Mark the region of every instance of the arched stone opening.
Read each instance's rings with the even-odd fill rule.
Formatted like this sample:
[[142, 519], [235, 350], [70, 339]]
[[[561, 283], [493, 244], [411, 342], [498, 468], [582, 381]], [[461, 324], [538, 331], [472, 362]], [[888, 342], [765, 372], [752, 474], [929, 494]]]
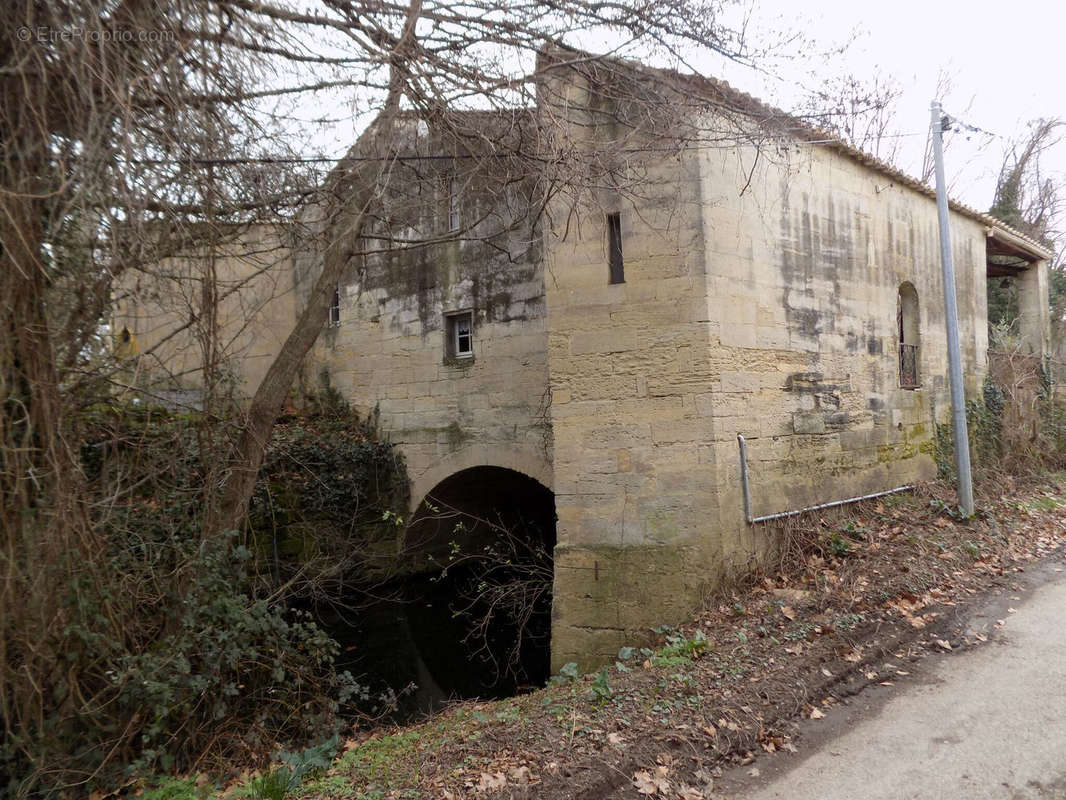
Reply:
[[443, 697], [502, 697], [545, 682], [550, 673], [551, 593], [554, 572], [552, 558], [555, 541], [555, 510], [553, 493], [536, 480], [514, 470], [491, 466], [467, 467], [443, 480], [427, 494], [407, 529], [405, 552], [414, 570], [423, 576], [411, 582], [419, 591], [406, 605], [407, 626], [429, 674]]

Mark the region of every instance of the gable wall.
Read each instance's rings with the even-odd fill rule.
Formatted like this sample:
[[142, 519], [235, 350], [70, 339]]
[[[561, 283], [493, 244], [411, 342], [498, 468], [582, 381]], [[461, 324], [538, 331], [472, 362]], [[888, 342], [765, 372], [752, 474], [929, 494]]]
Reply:
[[[758, 516], [892, 488], [934, 476], [934, 426], [951, 418], [936, 202], [827, 149], [806, 145], [784, 153], [767, 148], [760, 158], [748, 191], [739, 195], [756, 156], [754, 149], [705, 151], [703, 164], [705, 229], [708, 236], [708, 316], [717, 322], [717, 341], [711, 344], [722, 365], [720, 382], [705, 400], [706, 411], [714, 418], [722, 528], [728, 560], [738, 564], [748, 558], [755, 543], [742, 518], [737, 433], [747, 438], [753, 514]], [[977, 397], [987, 362], [984, 226], [953, 213], [951, 223], [964, 372], [968, 397]], [[899, 388], [897, 305], [899, 286], [906, 280], [915, 286], [919, 300], [921, 389]]]
[[[769, 143], [756, 161], [755, 147], [694, 147], [651, 168], [641, 195], [621, 204], [626, 283], [608, 285], [605, 203], [587, 205], [565, 239], [549, 240], [547, 300], [559, 541], [556, 562], [552, 663], [601, 664], [654, 625], [680, 621], [727, 575], [753, 568], [774, 550], [764, 528], [748, 526], [743, 515], [737, 434], [747, 437], [755, 516], [892, 488], [934, 475], [934, 427], [950, 415], [935, 202], [830, 151], [808, 147], [779, 153]], [[952, 227], [967, 394], [974, 397], [986, 369], [985, 234], [980, 224], [953, 213]], [[919, 295], [922, 388], [899, 389], [897, 297], [901, 282], [913, 282]]]

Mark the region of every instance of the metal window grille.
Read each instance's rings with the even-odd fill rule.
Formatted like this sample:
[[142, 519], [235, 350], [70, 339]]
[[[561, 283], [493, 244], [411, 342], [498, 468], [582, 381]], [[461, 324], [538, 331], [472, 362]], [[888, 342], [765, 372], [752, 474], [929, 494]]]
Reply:
[[919, 376], [919, 352], [918, 345], [902, 343], [899, 346], [899, 360], [900, 382], [901, 388], [916, 388], [920, 387]]
[[335, 289], [331, 301], [328, 317], [328, 325], [331, 327], [335, 327], [340, 325], [340, 298], [339, 289]]
[[459, 230], [461, 222], [460, 217], [460, 199], [458, 182], [456, 178], [451, 178], [449, 182], [449, 231], [455, 231]]

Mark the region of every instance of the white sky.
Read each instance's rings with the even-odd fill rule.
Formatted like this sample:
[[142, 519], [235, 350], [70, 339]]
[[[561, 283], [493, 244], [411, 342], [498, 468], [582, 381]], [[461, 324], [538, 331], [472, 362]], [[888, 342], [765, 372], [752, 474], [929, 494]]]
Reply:
[[[877, 72], [894, 78], [904, 89], [897, 122], [900, 132], [919, 134], [903, 138], [902, 166], [907, 173], [919, 174], [929, 121], [929, 102], [935, 97], [938, 74], [943, 69], [949, 74], [953, 88], [943, 104], [945, 112], [998, 136], [994, 137], [953, 133], [946, 154], [948, 178], [954, 197], [983, 211], [991, 205], [998, 171], [1006, 145], [1025, 131], [1027, 121], [1041, 117], [1066, 117], [1066, 44], [1066, 5], [1059, 0], [1015, 0], [1008, 2], [941, 0], [824, 0], [799, 11], [796, 0], [753, 0], [752, 22], [769, 30], [797, 29], [826, 47], [853, 40], [845, 53], [808, 66], [823, 75], [849, 73], [869, 79]], [[776, 72], [787, 77], [774, 81], [733, 65], [706, 65], [716, 75], [787, 110], [803, 88], [816, 89], [820, 83], [800, 63], [785, 63]], [[1044, 166], [1066, 178], [1066, 140], [1047, 153]]]
[[[930, 119], [929, 110], [941, 71], [946, 72], [953, 86], [944, 103], [945, 112], [996, 136], [959, 132], [947, 133], [946, 165], [951, 196], [981, 211], [992, 204], [997, 175], [1006, 149], [1026, 131], [1026, 123], [1040, 117], [1066, 117], [1066, 66], [1066, 2], [1062, 0], [966, 0], [816, 0], [731, 0], [751, 18], [749, 28], [755, 40], [793, 32], [817, 44], [776, 62], [767, 62], [765, 74], [719, 59], [694, 65], [706, 74], [721, 79], [786, 110], [794, 109], [803, 96], [819, 88], [825, 76], [850, 74], [866, 82], [876, 74], [893, 79], [904, 89], [895, 120], [901, 143], [899, 166], [910, 175], [920, 176]], [[369, 117], [354, 118], [338, 106], [330, 132], [310, 136], [309, 144], [317, 150], [340, 154], [351, 144]], [[1043, 167], [1066, 184], [1066, 129], [1063, 141], [1044, 156]], [[574, 43], [598, 53], [609, 47], [589, 36]], [[828, 51], [850, 42], [844, 52], [819, 58], [816, 51]]]

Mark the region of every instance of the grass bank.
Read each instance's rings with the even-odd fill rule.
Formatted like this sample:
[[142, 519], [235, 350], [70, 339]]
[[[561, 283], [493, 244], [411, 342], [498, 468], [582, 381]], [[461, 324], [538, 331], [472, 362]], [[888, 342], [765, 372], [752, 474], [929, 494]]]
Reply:
[[896, 680], [922, 653], [978, 646], [982, 641], [966, 634], [960, 620], [979, 594], [1010, 582], [1012, 574], [1066, 545], [1066, 473], [1053, 474], [981, 487], [978, 515], [966, 521], [954, 513], [950, 488], [934, 482], [910, 493], [794, 519], [774, 530], [780, 540], [779, 559], [769, 568], [715, 599], [705, 611], [682, 627], [659, 629], [657, 648], [623, 648], [614, 663], [588, 676], [567, 668], [547, 688], [506, 701], [459, 703], [419, 724], [395, 729], [353, 732], [335, 742], [335, 755], [284, 786], [266, 783], [288, 764], [244, 777], [219, 790], [203, 778], [170, 783], [175, 793], [165, 799], [189, 796], [409, 799], [487, 797], [586, 798], [639, 795], [697, 800], [711, 795], [716, 777], [728, 766], [752, 762], [758, 752], [798, 748], [797, 720], [830, 714], [834, 705], [869, 684]]

